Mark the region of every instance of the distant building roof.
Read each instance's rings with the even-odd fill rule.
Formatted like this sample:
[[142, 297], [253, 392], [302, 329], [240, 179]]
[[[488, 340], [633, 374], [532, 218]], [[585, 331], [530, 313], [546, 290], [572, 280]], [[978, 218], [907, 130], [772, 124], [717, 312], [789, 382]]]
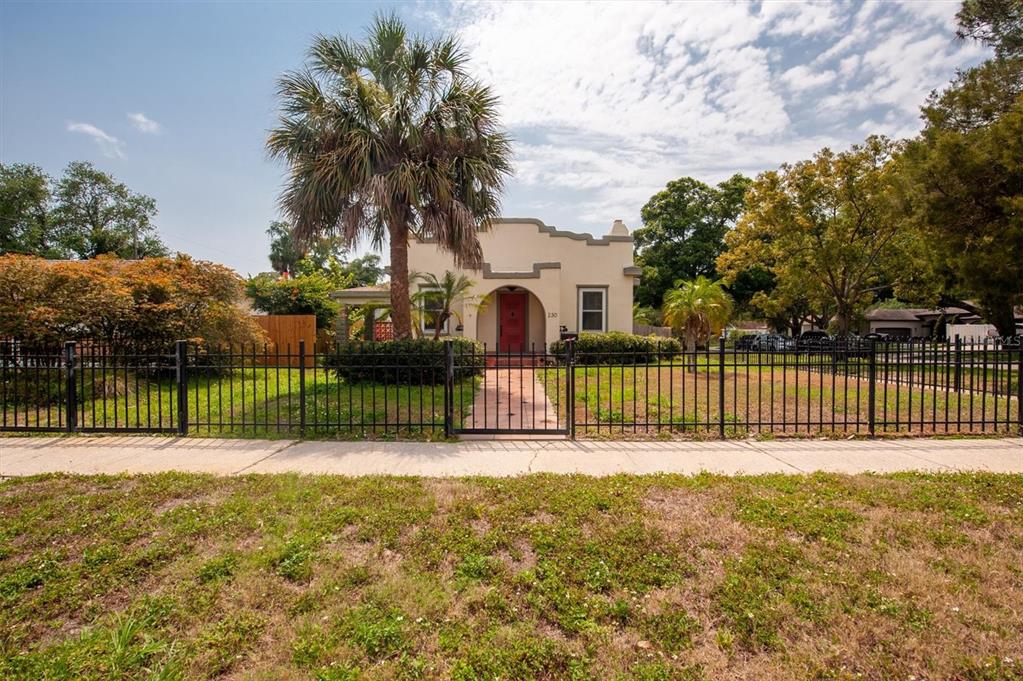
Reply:
[[388, 304], [390, 299], [390, 283], [376, 285], [364, 286], [338, 290], [331, 294], [332, 298], [343, 303], [358, 304], [377, 303]]
[[932, 310], [925, 310], [919, 313], [919, 317], [928, 319], [944, 316], [948, 317], [953, 316], [961, 317], [968, 316], [976, 316], [975, 314], [967, 310], [957, 307], [949, 307], [945, 308]]
[[343, 289], [341, 291], [352, 293], [386, 292], [390, 291], [390, 284], [380, 284], [376, 285], [354, 287]]
[[865, 316], [868, 321], [910, 321], [917, 322], [921, 321], [920, 315], [934, 311], [923, 308], [905, 308], [901, 309], [879, 308], [867, 313]]

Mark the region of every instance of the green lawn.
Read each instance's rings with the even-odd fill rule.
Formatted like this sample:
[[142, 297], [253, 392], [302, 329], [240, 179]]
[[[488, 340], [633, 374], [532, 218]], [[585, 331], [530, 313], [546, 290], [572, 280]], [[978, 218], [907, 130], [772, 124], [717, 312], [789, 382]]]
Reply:
[[669, 476], [593, 478], [558, 476], [457, 480], [275, 476], [228, 478], [168, 474], [136, 477], [40, 477], [0, 482], [0, 679], [434, 679], [1023, 679], [1023, 476], [969, 475], [694, 477]]
[[[322, 368], [306, 369], [306, 437], [358, 438], [368, 436], [443, 437], [444, 411], [444, 385], [385, 385], [378, 383], [348, 383]], [[255, 367], [212, 376], [193, 373], [188, 380], [189, 432], [201, 435], [255, 437], [298, 436], [302, 401], [298, 368]], [[89, 371], [79, 389], [79, 426], [85, 428], [176, 428], [177, 388], [172, 378], [148, 378], [135, 372]], [[14, 423], [16, 409], [18, 424], [57, 424], [61, 418], [61, 400], [53, 399], [48, 407], [9, 403], [4, 411], [8, 423]], [[468, 411], [480, 379], [467, 379], [456, 387], [455, 424]]]

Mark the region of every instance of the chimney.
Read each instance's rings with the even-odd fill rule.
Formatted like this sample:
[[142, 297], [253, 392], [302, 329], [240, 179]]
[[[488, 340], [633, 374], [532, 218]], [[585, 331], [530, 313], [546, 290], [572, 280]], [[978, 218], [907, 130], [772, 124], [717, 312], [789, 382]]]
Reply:
[[621, 219], [615, 219], [612, 225], [610, 233], [611, 236], [629, 236], [629, 230], [625, 224]]

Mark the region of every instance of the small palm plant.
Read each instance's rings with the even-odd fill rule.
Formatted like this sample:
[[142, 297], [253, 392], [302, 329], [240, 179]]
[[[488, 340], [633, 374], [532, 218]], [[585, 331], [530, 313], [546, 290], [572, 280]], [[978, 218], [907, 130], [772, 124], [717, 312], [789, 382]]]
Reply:
[[[457, 275], [447, 270], [440, 278], [431, 273], [412, 273], [411, 280], [421, 282], [421, 289], [412, 295], [413, 317], [424, 313], [425, 304], [428, 299], [434, 303], [429, 311], [431, 316], [426, 319], [434, 331], [434, 339], [439, 339], [445, 324], [450, 319], [454, 317], [459, 324], [463, 323], [461, 312], [454, 310], [453, 306], [456, 301], [461, 300], [466, 304], [474, 305], [478, 304], [473, 296], [468, 295], [476, 283], [464, 275]], [[417, 328], [424, 326], [420, 323], [416, 324]]]
[[675, 287], [667, 292], [664, 297], [663, 314], [665, 321], [685, 339], [687, 353], [692, 353], [691, 370], [695, 370], [695, 351], [698, 343], [706, 343], [711, 335], [720, 332], [729, 321], [732, 311], [732, 300], [723, 288], [720, 281], [713, 281], [703, 275], [691, 281], [677, 281]]

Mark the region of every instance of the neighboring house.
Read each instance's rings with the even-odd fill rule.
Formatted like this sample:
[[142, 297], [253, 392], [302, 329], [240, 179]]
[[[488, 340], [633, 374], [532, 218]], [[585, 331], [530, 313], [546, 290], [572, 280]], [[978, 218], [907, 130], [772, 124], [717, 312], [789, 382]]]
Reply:
[[[953, 338], [958, 330], [962, 330], [969, 335], [988, 335], [988, 325], [984, 325], [979, 316], [957, 306], [940, 309], [910, 308], [898, 309], [881, 308], [870, 311], [865, 316], [870, 332], [882, 333], [898, 338]], [[1016, 310], [1017, 329], [1023, 326], [1023, 310]], [[974, 329], [966, 329], [963, 325], [978, 326]]]
[[390, 306], [389, 283], [380, 284], [355, 287], [336, 291], [330, 296], [341, 303], [343, 308], [338, 320], [338, 330], [340, 338], [347, 339], [349, 335], [349, 319], [351, 308], [364, 307], [370, 310], [375, 322], [368, 329], [369, 333], [366, 337], [376, 340], [385, 340], [391, 338], [391, 330], [388, 322], [376, 321], [387, 316], [386, 308]]
[[[535, 218], [503, 218], [493, 220], [489, 229], [478, 234], [484, 258], [481, 271], [462, 271], [455, 267], [452, 256], [431, 242], [412, 240], [409, 247], [409, 272], [432, 273], [439, 278], [447, 271], [463, 274], [476, 283], [467, 300], [457, 301], [454, 309], [463, 320], [450, 319], [443, 330], [445, 334], [473, 338], [485, 343], [488, 349], [510, 352], [540, 348], [567, 333], [617, 331], [632, 332], [633, 288], [641, 272], [633, 263], [633, 240], [625, 224], [616, 219], [608, 236], [597, 238], [590, 235], [558, 230]], [[429, 297], [419, 315], [425, 333], [433, 333]], [[344, 290], [334, 296], [344, 304], [358, 304]], [[362, 291], [361, 297], [373, 297], [369, 291]], [[413, 281], [413, 287], [422, 287], [422, 283]]]
[[903, 309], [894, 309], [882, 308], [870, 311], [865, 316], [869, 326], [868, 332], [885, 334], [894, 338], [925, 338], [933, 335], [934, 319], [924, 319], [922, 315], [933, 311], [926, 309], [907, 308]]

